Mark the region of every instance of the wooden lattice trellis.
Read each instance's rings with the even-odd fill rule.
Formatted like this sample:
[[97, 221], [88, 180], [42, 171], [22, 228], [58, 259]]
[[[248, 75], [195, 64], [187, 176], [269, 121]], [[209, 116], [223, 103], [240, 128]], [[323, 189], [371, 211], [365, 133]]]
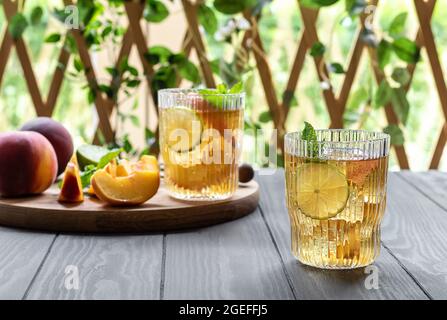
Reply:
[[[291, 68], [286, 88], [282, 96], [282, 101], [277, 97], [269, 63], [259, 32], [256, 18], [245, 11], [244, 15], [251, 23], [251, 28], [245, 33], [243, 47], [254, 56], [266, 99], [275, 127], [278, 131], [279, 145], [281, 149], [285, 130], [285, 124], [289, 111], [291, 102], [298, 83], [308, 50], [319, 39], [316, 24], [319, 12], [302, 6], [298, 4], [304, 26]], [[29, 57], [26, 45], [22, 38], [13, 39], [6, 27], [0, 47], [0, 85], [12, 48], [15, 47], [37, 115], [51, 117], [58, 97], [70, 55], [65, 49], [61, 49], [58, 59], [58, 66], [55, 70], [46, 100], [42, 96]], [[447, 89], [432, 30], [430, 24], [436, 0], [413, 0], [419, 23], [419, 27], [416, 38], [416, 43], [426, 50], [438, 92], [445, 122], [441, 131], [430, 165], [431, 169], [438, 168], [447, 139]], [[362, 15], [353, 45], [341, 90], [337, 94], [331, 85], [321, 90], [333, 128], [343, 128], [343, 116], [362, 55], [366, 51], [370, 59], [377, 83], [382, 81], [383, 75], [378, 67], [376, 50], [363, 43], [361, 35], [365, 27], [366, 16]], [[105, 140], [110, 142], [114, 137], [114, 131], [110, 119], [116, 103], [99, 91], [96, 74], [86, 42], [80, 30], [67, 30], [74, 36], [89, 87], [95, 91], [95, 105], [99, 120], [94, 142], [99, 142], [98, 130], [100, 130]], [[132, 47], [136, 47], [148, 85], [153, 74], [153, 67], [144, 57], [148, 47], [148, 40], [142, 30], [140, 22], [144, 8], [144, 1], [125, 1], [125, 9], [129, 22], [129, 26], [124, 36], [117, 61], [117, 67], [129, 54]], [[215, 87], [215, 81], [206, 52], [206, 45], [199, 27], [197, 12], [197, 4], [187, 0], [181, 0], [188, 26], [182, 45], [184, 52], [188, 55], [195, 48], [205, 84], [210, 87]], [[325, 62], [323, 57], [313, 57], [320, 81], [330, 81]], [[17, 1], [3, 0], [3, 7], [8, 24], [17, 12]], [[400, 168], [409, 169], [408, 157], [404, 146], [396, 146], [395, 149]], [[389, 124], [399, 124], [398, 118], [393, 110], [392, 105], [388, 104], [385, 108], [386, 117]], [[116, 84], [121, 81], [121, 74], [110, 80]], [[408, 70], [413, 77], [414, 65], [409, 65]], [[371, 0], [370, 4], [377, 5], [380, 0]], [[66, 6], [74, 3], [70, 0], [64, 0]], [[406, 89], [410, 89], [410, 83]]]

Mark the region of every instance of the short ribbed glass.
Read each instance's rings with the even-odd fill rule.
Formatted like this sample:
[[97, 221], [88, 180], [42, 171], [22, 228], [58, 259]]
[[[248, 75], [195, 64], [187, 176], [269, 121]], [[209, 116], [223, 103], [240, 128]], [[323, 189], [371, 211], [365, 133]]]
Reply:
[[290, 133], [285, 136], [285, 155], [286, 197], [291, 226], [291, 240], [292, 252], [297, 259], [304, 264], [316, 267], [330, 269], [349, 269], [370, 265], [380, 254], [380, 226], [386, 204], [386, 191], [390, 137], [384, 133], [342, 129], [340, 130], [316, 130], [317, 142], [304, 141], [301, 132]]
[[243, 117], [245, 98], [245, 93], [229, 94], [222, 94], [214, 93], [212, 89], [206, 89], [206, 94], [201, 91], [190, 89], [166, 89], [158, 91], [160, 148], [164, 163], [164, 181], [171, 195], [176, 198], [188, 200], [218, 200], [230, 198], [236, 190], [238, 185], [238, 174], [239, 156], [241, 152], [243, 131]]

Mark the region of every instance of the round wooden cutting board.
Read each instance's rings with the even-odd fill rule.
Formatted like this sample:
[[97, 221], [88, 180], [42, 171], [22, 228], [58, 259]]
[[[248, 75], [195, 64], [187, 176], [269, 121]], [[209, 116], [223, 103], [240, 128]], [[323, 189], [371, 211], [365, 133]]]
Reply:
[[57, 201], [58, 193], [57, 187], [52, 188], [41, 195], [23, 198], [0, 198], [0, 225], [49, 231], [64, 232], [113, 233], [126, 233], [155, 232], [207, 226], [232, 220], [246, 215], [254, 211], [258, 205], [259, 195], [259, 186], [255, 181], [241, 185], [231, 199], [220, 201], [206, 201], [194, 202], [177, 200], [169, 196], [167, 191], [162, 185], [155, 196], [143, 205], [135, 207], [110, 207], [96, 199], [86, 196], [84, 202], [79, 204], [61, 204]]

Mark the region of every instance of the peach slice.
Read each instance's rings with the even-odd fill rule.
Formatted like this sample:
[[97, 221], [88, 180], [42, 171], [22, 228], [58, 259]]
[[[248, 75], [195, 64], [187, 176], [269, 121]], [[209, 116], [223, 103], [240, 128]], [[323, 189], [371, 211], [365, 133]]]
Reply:
[[155, 195], [159, 187], [160, 181], [160, 177], [158, 164], [156, 158], [152, 156], [143, 156], [138, 162], [134, 163], [123, 161], [118, 165], [114, 162], [109, 163], [105, 168], [96, 172], [92, 177], [91, 181], [94, 192], [98, 198], [107, 203], [114, 206], [125, 206], [138, 205], [145, 202]]
[[87, 194], [91, 197], [96, 197], [96, 195], [94, 191], [93, 187], [90, 183], [90, 185], [86, 192], [87, 192]]
[[65, 171], [61, 189], [58, 200], [60, 202], [76, 203], [81, 202], [85, 199], [83, 193], [79, 167], [77, 161], [76, 156], [73, 156], [67, 165]]

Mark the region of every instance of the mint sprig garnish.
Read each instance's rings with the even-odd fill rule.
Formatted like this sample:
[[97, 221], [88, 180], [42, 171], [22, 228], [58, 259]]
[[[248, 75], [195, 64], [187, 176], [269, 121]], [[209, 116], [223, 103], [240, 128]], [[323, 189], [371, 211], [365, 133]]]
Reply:
[[99, 170], [104, 168], [108, 163], [114, 159], [118, 158], [120, 154], [124, 151], [122, 148], [114, 148], [116, 149], [112, 149], [106, 154], [102, 157], [101, 158], [97, 165], [92, 165], [94, 164], [87, 165], [81, 173], [80, 175], [81, 179], [82, 187], [84, 188], [89, 187], [91, 182], [91, 178], [95, 172]]
[[216, 89], [199, 89], [198, 92], [203, 98], [205, 100], [214, 106], [218, 108], [222, 108], [224, 99], [224, 94], [237, 94], [243, 92], [244, 87], [242, 82], [238, 82], [229, 89], [226, 84], [220, 84], [216, 86]]
[[312, 125], [308, 122], [304, 122], [305, 127], [304, 128], [302, 132], [302, 140], [308, 141], [307, 142], [308, 153], [309, 157], [314, 158], [318, 156], [319, 150], [317, 137], [316, 132]]

